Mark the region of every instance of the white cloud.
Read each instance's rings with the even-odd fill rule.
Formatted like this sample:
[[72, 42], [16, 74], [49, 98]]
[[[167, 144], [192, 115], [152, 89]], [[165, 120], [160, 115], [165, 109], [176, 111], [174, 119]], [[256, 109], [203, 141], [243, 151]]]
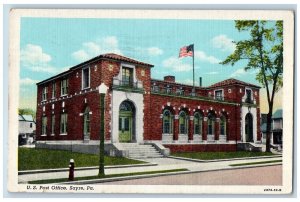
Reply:
[[26, 68], [34, 72], [39, 72], [56, 73], [57, 71], [57, 69], [53, 67], [49, 64], [52, 58], [51, 57], [49, 54], [43, 52], [43, 50], [41, 46], [30, 44], [28, 44], [24, 47], [26, 48], [21, 49], [20, 59], [21, 63], [21, 66]]
[[163, 61], [163, 63], [162, 63], [165, 68], [173, 70], [175, 72], [185, 72], [190, 71], [192, 70], [192, 66], [188, 64], [183, 63], [179, 58], [175, 57], [171, 57]]
[[244, 68], [239, 68], [241, 69], [238, 69], [231, 74], [230, 77], [239, 77], [243, 76], [247, 74], [254, 74], [258, 73], [259, 70], [257, 69], [252, 69], [247, 71], [246, 72]]
[[233, 52], [235, 49], [235, 44], [233, 43], [233, 39], [229, 38], [225, 35], [222, 34], [222, 35], [217, 36], [212, 39], [211, 41], [213, 45], [213, 47], [222, 50], [220, 51], [229, 52]]
[[118, 41], [116, 37], [114, 36], [109, 36], [97, 40], [83, 43], [81, 49], [76, 51], [72, 53], [72, 57], [78, 61], [81, 62], [92, 58], [98, 55], [106, 53], [112, 53], [121, 54], [121, 52], [118, 45]]
[[22, 78], [24, 79], [20, 79], [20, 81], [19, 81], [21, 85], [33, 85], [37, 83], [38, 82], [40, 82], [38, 80], [34, 80], [29, 78]]
[[156, 56], [161, 55], [163, 54], [163, 50], [157, 47], [151, 47], [147, 48], [147, 51], [148, 55], [152, 56]]
[[231, 74], [231, 77], [238, 77], [242, 76], [246, 74], [246, 70], [245, 72], [244, 68], [239, 68], [241, 69], [238, 69]]
[[195, 51], [195, 58], [200, 60], [203, 61], [208, 62], [212, 64], [216, 64], [220, 62], [222, 61], [217, 58], [216, 57], [207, 55], [205, 52], [201, 51]]
[[219, 74], [219, 72], [215, 71], [210, 72], [204, 73], [207, 75], [212, 75]]
[[42, 48], [40, 46], [31, 44], [27, 44], [24, 49], [21, 50], [21, 62], [25, 65], [32, 65], [43, 64], [47, 63], [51, 61], [51, 56], [43, 52]]

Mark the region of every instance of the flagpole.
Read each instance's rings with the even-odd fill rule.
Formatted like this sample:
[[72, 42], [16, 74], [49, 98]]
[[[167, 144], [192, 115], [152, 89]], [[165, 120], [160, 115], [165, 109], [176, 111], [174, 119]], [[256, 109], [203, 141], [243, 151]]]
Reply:
[[194, 55], [195, 51], [194, 44], [193, 45], [193, 59], [192, 57], [193, 63], [193, 93], [195, 93], [195, 80], [194, 67]]

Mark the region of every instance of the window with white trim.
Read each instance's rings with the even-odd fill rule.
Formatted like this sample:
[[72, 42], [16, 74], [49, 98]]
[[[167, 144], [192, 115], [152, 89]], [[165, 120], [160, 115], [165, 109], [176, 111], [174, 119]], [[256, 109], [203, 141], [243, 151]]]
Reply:
[[194, 134], [197, 135], [202, 135], [202, 123], [203, 119], [202, 115], [198, 112], [197, 111], [194, 115], [194, 121], [193, 119], [194, 123]]
[[188, 118], [187, 114], [183, 111], [182, 110], [179, 114], [179, 133], [182, 134], [187, 134], [188, 132]]
[[216, 90], [215, 93], [215, 99], [218, 100], [223, 100], [223, 90]]
[[56, 84], [54, 81], [52, 84], [52, 98], [55, 98], [56, 94]]
[[53, 134], [54, 136], [55, 132], [55, 115], [52, 115], [51, 120], [51, 134]]
[[82, 89], [89, 88], [90, 86], [90, 68], [88, 67], [84, 68], [82, 70]]
[[42, 135], [46, 135], [47, 131], [47, 118], [48, 117], [44, 116], [42, 118]]
[[61, 96], [69, 94], [68, 93], [68, 79], [63, 79], [61, 82]]
[[172, 134], [173, 132], [173, 117], [172, 113], [168, 110], [165, 110], [163, 113], [163, 133], [166, 134]]
[[208, 118], [207, 116], [208, 120], [207, 118], [208, 126], [208, 135], [214, 135], [215, 131], [215, 115], [213, 113], [209, 113]]
[[47, 99], [48, 87], [43, 87], [42, 92], [42, 101], [48, 100]]
[[226, 118], [223, 114], [220, 119], [220, 135], [222, 135], [226, 136], [226, 126], [227, 128], [226, 123]]
[[60, 134], [67, 134], [67, 113], [63, 113], [61, 114], [60, 125]]

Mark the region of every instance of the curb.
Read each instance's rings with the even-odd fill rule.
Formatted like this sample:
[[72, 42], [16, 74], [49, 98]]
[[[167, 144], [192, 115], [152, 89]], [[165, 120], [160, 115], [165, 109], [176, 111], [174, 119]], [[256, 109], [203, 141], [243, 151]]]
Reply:
[[173, 156], [169, 156], [166, 158], [170, 158], [174, 159], [190, 161], [195, 162], [207, 163], [214, 162], [230, 161], [233, 160], [244, 160], [253, 159], [270, 158], [278, 158], [283, 156], [281, 155], [271, 155], [273, 156], [268, 156], [252, 157], [239, 158], [223, 159], [207, 160], [194, 159], [190, 158], [181, 157]]
[[[69, 168], [59, 168], [57, 169], [48, 169], [34, 170], [18, 171], [18, 175], [34, 174], [43, 173], [61, 172], [64, 172], [69, 171]], [[152, 166], [156, 166], [159, 164], [155, 163], [147, 163], [145, 164], [141, 164], [125, 165], [107, 166], [105, 166], [105, 169], [125, 168], [132, 167], [137, 167]], [[90, 167], [81, 167], [75, 168], [75, 171], [88, 170], [98, 169], [100, 167], [98, 166], [94, 166]]]
[[[163, 173], [139, 175], [132, 176], [118, 177], [113, 178], [99, 179], [85, 180], [66, 182], [58, 183], [56, 184], [67, 185], [79, 185], [92, 184], [109, 182], [118, 181], [130, 180], [137, 179], [147, 178], [163, 176], [179, 175], [184, 174], [190, 174], [206, 172], [217, 171], [228, 170], [232, 170], [248, 168], [264, 167], [269, 166], [273, 166], [282, 165], [282, 163], [271, 163], [269, 164], [254, 165], [235, 167], [231, 167], [219, 169], [206, 170], [200, 171], [185, 171], [175, 172]], [[50, 184], [54, 184], [56, 183], [52, 183]]]

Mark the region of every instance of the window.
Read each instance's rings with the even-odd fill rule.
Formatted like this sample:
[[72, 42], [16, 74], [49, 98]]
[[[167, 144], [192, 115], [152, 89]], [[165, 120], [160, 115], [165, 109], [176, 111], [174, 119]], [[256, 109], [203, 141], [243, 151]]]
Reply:
[[48, 87], [44, 87], [42, 91], [42, 101], [47, 100], [47, 97]]
[[87, 135], [90, 133], [90, 111], [89, 107], [86, 107], [84, 114], [84, 134]]
[[181, 88], [180, 88], [176, 90], [176, 93], [179, 95], [184, 95], [184, 90]]
[[179, 114], [179, 133], [182, 134], [187, 134], [188, 124], [188, 117], [184, 111], [181, 111]]
[[47, 131], [47, 118], [48, 117], [44, 116], [42, 118], [42, 135], [46, 135]]
[[55, 98], [56, 94], [56, 84], [54, 81], [52, 84], [52, 98]]
[[60, 133], [62, 134], [66, 134], [67, 132], [67, 114], [66, 113], [62, 113], [61, 115], [60, 124]]
[[203, 118], [202, 120], [202, 115], [200, 115], [197, 111], [194, 115], [194, 134], [197, 135], [202, 135], [202, 122]]
[[223, 90], [216, 90], [215, 93], [215, 99], [218, 100], [223, 100]]
[[208, 135], [214, 135], [215, 129], [215, 118], [214, 114], [210, 113], [208, 116]]
[[61, 96], [68, 94], [68, 79], [63, 79], [61, 82]]
[[154, 92], [158, 92], [159, 91], [159, 87], [155, 85], [153, 86], [152, 87], [152, 91]]
[[55, 134], [55, 115], [52, 115], [51, 120], [51, 134]]
[[169, 110], [165, 110], [163, 114], [163, 133], [166, 134], [172, 134], [173, 132], [173, 116]]
[[89, 88], [90, 86], [90, 69], [88, 66], [86, 69], [85, 67], [82, 71], [82, 89]]
[[166, 93], [169, 94], [171, 93], [172, 89], [172, 87], [168, 86], [166, 88]]
[[132, 86], [133, 84], [133, 69], [127, 67], [123, 67], [122, 70], [122, 81], [123, 85], [128, 86]]
[[252, 101], [252, 91], [250, 89], [246, 89], [246, 103], [251, 103]]
[[30, 123], [30, 128], [32, 128], [32, 123]]
[[226, 133], [226, 118], [223, 114], [220, 119], [220, 135], [224, 135], [225, 137]]

